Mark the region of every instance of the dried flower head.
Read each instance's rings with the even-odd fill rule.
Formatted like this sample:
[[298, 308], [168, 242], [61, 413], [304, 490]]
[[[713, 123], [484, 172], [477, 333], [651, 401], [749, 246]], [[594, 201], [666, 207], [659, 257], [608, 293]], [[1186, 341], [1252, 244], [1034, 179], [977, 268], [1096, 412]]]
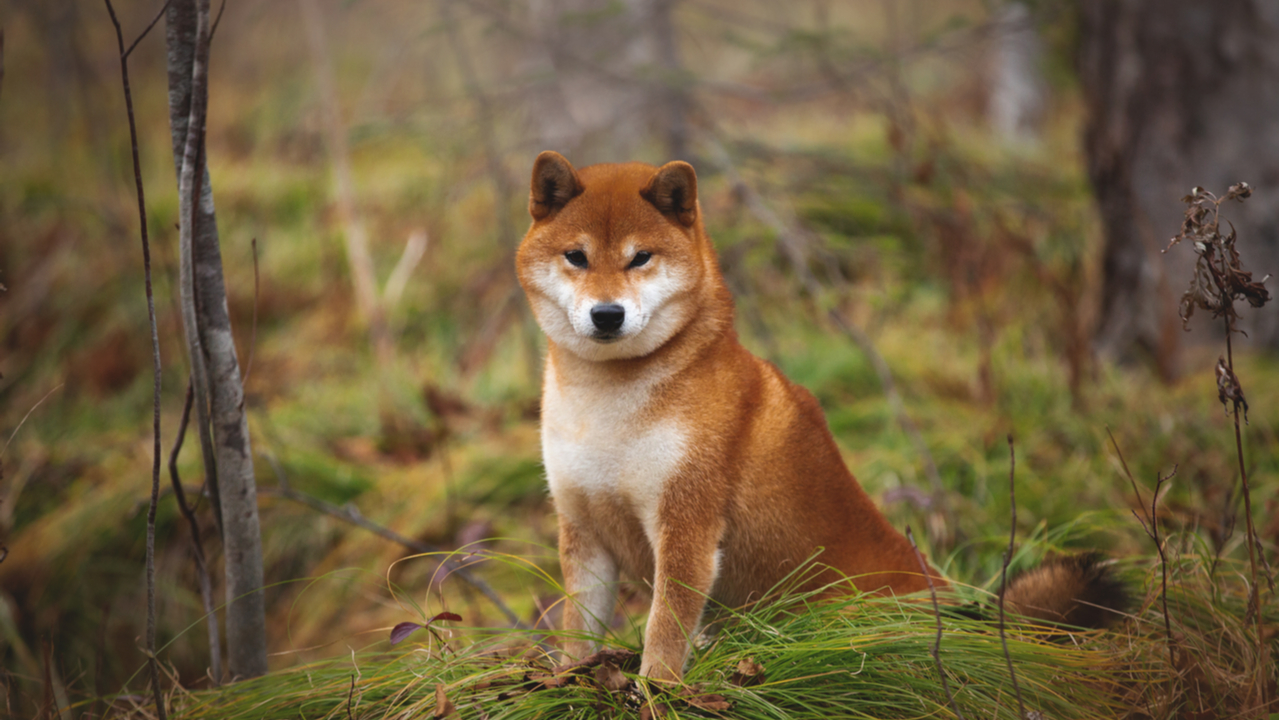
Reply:
[[1228, 200], [1242, 201], [1252, 195], [1252, 187], [1242, 181], [1230, 187], [1225, 195], [1220, 197], [1198, 186], [1181, 199], [1187, 206], [1179, 234], [1170, 241], [1168, 249], [1182, 241], [1190, 241], [1198, 257], [1194, 272], [1188, 288], [1181, 298], [1179, 313], [1185, 327], [1197, 307], [1212, 313], [1214, 318], [1226, 316], [1231, 330], [1235, 330], [1235, 320], [1239, 317], [1234, 309], [1234, 300], [1244, 300], [1254, 307], [1261, 307], [1271, 299], [1264, 285], [1269, 276], [1253, 282], [1252, 273], [1241, 268], [1239, 255], [1235, 248], [1236, 230], [1229, 221], [1227, 233], [1221, 232], [1219, 219], [1221, 203]]

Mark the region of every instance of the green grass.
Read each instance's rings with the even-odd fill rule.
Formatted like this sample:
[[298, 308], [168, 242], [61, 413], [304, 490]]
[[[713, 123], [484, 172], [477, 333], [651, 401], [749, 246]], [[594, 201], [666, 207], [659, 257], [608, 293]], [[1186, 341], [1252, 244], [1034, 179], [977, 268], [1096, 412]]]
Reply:
[[[722, 612], [718, 631], [694, 655], [684, 682], [691, 692], [719, 695], [732, 706], [726, 711], [709, 711], [654, 687], [634, 687], [618, 692], [605, 689], [588, 673], [558, 687], [545, 687], [538, 681], [550, 672], [552, 662], [526, 633], [458, 629], [446, 646], [432, 639], [410, 649], [373, 651], [302, 665], [222, 690], [174, 694], [175, 717], [191, 720], [202, 718], [345, 718], [425, 717], [434, 712], [438, 685], [465, 717], [516, 718], [583, 718], [628, 716], [652, 693], [669, 703], [676, 717], [806, 718], [907, 718], [951, 716], [930, 654], [935, 638], [935, 619], [926, 597], [908, 602], [854, 596], [838, 601], [817, 602], [793, 596], [747, 613]], [[1071, 643], [1047, 641], [1047, 631], [1021, 627], [1008, 638], [1025, 704], [1057, 719], [1114, 716], [1121, 707], [1114, 680], [1114, 659], [1098, 633], [1074, 635]], [[947, 615], [940, 655], [957, 704], [968, 717], [1018, 717], [1001, 645], [992, 624]], [[734, 673], [745, 660], [753, 660], [765, 668], [757, 683], [735, 685]]]

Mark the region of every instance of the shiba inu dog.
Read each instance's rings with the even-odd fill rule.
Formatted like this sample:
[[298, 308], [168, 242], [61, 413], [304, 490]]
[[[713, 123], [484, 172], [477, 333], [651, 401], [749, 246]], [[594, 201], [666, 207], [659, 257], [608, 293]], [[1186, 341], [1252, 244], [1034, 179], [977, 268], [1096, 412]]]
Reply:
[[[826, 569], [806, 578], [807, 587], [820, 587], [846, 576], [861, 590], [902, 595], [928, 588], [920, 558], [905, 537], [890, 526], [844, 464], [815, 397], [740, 345], [733, 324], [733, 304], [701, 217], [694, 167], [679, 161], [656, 167], [639, 163], [595, 165], [576, 170], [561, 154], [542, 152], [533, 166], [529, 207], [533, 222], [517, 253], [517, 275], [549, 344], [541, 406], [543, 460], [559, 520], [559, 549], [566, 588], [573, 598], [564, 608], [564, 628], [601, 635], [613, 616], [620, 573], [652, 583], [653, 601], [645, 633], [641, 675], [661, 681], [678, 681], [708, 596], [730, 607], [755, 600], [814, 555]], [[1034, 599], [1064, 619], [1071, 610], [1051, 591], [1063, 583], [1036, 580]], [[571, 641], [565, 653], [578, 659], [595, 650], [586, 641]], [[1089, 584], [1069, 568], [1059, 573], [1072, 582]], [[1008, 595], [1011, 607], [1021, 607], [1013, 585]], [[928, 570], [936, 587], [947, 584], [932, 568]]]

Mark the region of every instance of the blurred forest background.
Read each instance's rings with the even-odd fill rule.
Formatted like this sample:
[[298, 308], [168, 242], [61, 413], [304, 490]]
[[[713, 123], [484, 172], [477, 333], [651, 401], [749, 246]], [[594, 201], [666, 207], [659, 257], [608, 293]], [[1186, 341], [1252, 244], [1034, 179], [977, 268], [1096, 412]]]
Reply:
[[[1274, 2], [903, 0], [438, 0], [227, 2], [212, 42], [207, 156], [258, 486], [272, 668], [385, 644], [388, 627], [448, 607], [475, 627], [510, 625], [498, 606], [404, 545], [351, 521], [374, 523], [416, 546], [508, 555], [471, 568], [521, 621], [534, 625], [557, 596], [553, 583], [514, 557], [556, 576], [555, 525], [540, 469], [537, 415], [543, 341], [514, 279], [513, 252], [526, 226], [527, 174], [538, 151], [555, 148], [575, 162], [688, 159], [698, 170], [702, 210], [736, 299], [743, 343], [817, 394], [851, 469], [896, 525], [916, 527], [930, 555], [952, 576], [990, 589], [1009, 533], [1008, 432], [1018, 449], [1018, 533], [1026, 564], [1050, 549], [1100, 547], [1118, 557], [1151, 557], [1151, 543], [1129, 511], [1137, 501], [1106, 435], [1110, 429], [1142, 484], [1177, 465], [1158, 516], [1187, 553], [1247, 559], [1232, 421], [1218, 401], [1213, 362], [1225, 351], [1220, 324], [1201, 312], [1186, 334], [1176, 313], [1196, 256], [1184, 245], [1160, 254], [1183, 220], [1181, 198], [1196, 184], [1218, 193], [1245, 180], [1255, 196], [1225, 208], [1254, 279], [1277, 274], [1277, 9]], [[0, 651], [6, 707], [19, 716], [55, 701], [67, 717], [83, 717], [92, 698], [142, 686], [143, 558], [151, 453], [152, 376], [130, 148], [114, 33], [105, 6], [77, 0], [9, 0], [0, 9], [0, 537]], [[177, 289], [179, 203], [169, 133], [163, 21], [130, 58], [147, 200], [163, 371], [163, 433], [166, 456], [176, 437], [189, 373]], [[1274, 568], [1277, 531], [1277, 317], [1274, 305], [1243, 309], [1234, 363], [1250, 405], [1243, 446], [1264, 559]], [[185, 687], [208, 687], [209, 649], [190, 534], [165, 476], [156, 524], [160, 659]], [[221, 555], [194, 434], [176, 459], [221, 599]], [[156, 15], [160, 2], [119, 0], [126, 44]]]

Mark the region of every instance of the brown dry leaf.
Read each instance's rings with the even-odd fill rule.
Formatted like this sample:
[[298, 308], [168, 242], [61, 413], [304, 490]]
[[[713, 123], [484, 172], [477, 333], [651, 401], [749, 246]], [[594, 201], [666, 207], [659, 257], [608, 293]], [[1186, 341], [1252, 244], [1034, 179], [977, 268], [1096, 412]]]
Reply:
[[437, 720], [446, 717], [454, 712], [455, 708], [453, 704], [446, 695], [445, 686], [438, 684], [435, 689], [436, 708], [434, 716]]
[[638, 669], [640, 656], [635, 652], [624, 649], [604, 649], [580, 661], [566, 664], [555, 667], [553, 671], [556, 675], [572, 672], [580, 672], [597, 666], [605, 662], [609, 662], [620, 668]]
[[601, 663], [595, 671], [594, 676], [597, 683], [606, 690], [612, 692], [619, 692], [624, 690], [630, 685], [630, 681], [616, 665], [611, 662], [606, 661]]
[[659, 704], [654, 700], [642, 706], [639, 713], [639, 720], [652, 720], [664, 717], [667, 713], [667, 709], [665, 705]]
[[[681, 693], [684, 700], [691, 705], [700, 709], [714, 711], [724, 711], [731, 708], [731, 703], [721, 695], [708, 693], [702, 694], [687, 694]], [[696, 693], [696, 689], [691, 688], [687, 689]]]
[[1233, 409], [1243, 408], [1246, 424], [1248, 423], [1248, 405], [1237, 377], [1231, 370], [1224, 358], [1221, 355], [1215, 367], [1215, 371], [1219, 392], [1218, 396], [1226, 411], [1228, 400], [1233, 403]]
[[540, 684], [542, 688], [548, 689], [562, 687], [571, 679], [571, 675], [550, 675], [543, 673], [532, 673], [529, 677], [530, 681]]
[[756, 661], [754, 657], [748, 657], [739, 661], [737, 668], [729, 680], [730, 683], [739, 686], [749, 686], [761, 683], [764, 679], [764, 666]]
[[1226, 199], [1242, 199], [1250, 197], [1252, 193], [1252, 187], [1245, 182], [1240, 182], [1230, 187], [1226, 195]]

